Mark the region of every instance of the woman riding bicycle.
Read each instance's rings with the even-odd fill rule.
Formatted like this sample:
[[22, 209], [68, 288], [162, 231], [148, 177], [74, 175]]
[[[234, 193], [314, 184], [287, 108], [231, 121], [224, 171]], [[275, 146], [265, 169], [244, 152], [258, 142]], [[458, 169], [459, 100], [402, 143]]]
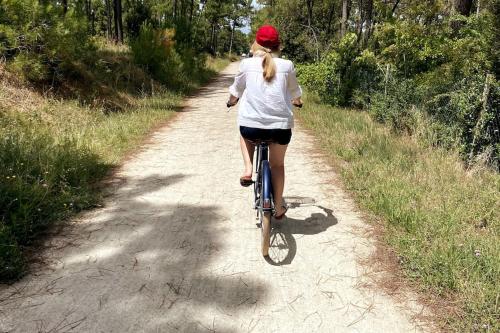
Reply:
[[236, 76], [233, 85], [229, 88], [230, 96], [228, 106], [234, 105], [241, 99], [239, 108], [238, 121], [241, 136], [240, 142], [245, 168], [244, 174], [240, 179], [241, 186], [250, 186], [252, 182], [252, 163], [256, 140], [264, 140], [273, 142], [269, 145], [270, 154], [269, 159], [271, 169], [273, 190], [275, 203], [276, 219], [283, 218], [287, 210], [283, 202], [283, 193], [285, 176], [284, 167], [284, 160], [287, 147], [291, 139], [293, 124], [293, 105], [302, 106], [302, 91], [297, 81], [294, 65], [291, 61], [279, 58], [280, 52], [280, 44], [278, 31], [270, 25], [260, 27], [256, 34], [256, 39], [251, 48], [253, 57], [241, 61], [239, 72]]

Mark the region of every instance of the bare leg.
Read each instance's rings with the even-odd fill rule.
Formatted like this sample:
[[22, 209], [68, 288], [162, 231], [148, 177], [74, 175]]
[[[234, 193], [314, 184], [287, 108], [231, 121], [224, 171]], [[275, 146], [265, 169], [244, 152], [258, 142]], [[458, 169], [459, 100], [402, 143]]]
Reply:
[[240, 135], [240, 145], [243, 158], [244, 162], [245, 170], [243, 176], [249, 177], [248, 176], [252, 177], [253, 167], [253, 158], [255, 147], [255, 145], [250, 142], [242, 137]]
[[273, 190], [274, 194], [274, 198], [276, 214], [280, 215], [284, 212], [283, 203], [283, 195], [285, 176], [284, 161], [287, 145], [272, 144], [269, 146], [270, 152], [269, 160], [271, 169]]

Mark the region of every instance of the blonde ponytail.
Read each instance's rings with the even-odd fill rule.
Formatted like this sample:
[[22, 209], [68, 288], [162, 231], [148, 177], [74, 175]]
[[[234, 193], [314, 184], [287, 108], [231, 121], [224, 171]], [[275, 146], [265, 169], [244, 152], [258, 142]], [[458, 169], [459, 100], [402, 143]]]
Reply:
[[262, 66], [263, 68], [263, 76], [265, 81], [269, 82], [273, 80], [276, 75], [276, 65], [273, 59], [273, 54], [277, 54], [280, 52], [277, 50], [272, 50], [264, 47], [260, 45], [255, 41], [251, 48], [252, 52], [254, 56], [263, 56]]
[[271, 54], [272, 53], [266, 52], [262, 63], [263, 69], [263, 74], [265, 81], [270, 82], [275, 77], [276, 73], [276, 66], [273, 59], [273, 58]]

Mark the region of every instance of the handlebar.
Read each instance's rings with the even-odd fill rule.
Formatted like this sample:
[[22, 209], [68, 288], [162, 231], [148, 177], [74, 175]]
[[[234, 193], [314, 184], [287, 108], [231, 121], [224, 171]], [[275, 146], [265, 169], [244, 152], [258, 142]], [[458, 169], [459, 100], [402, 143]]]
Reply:
[[[226, 103], [227, 108], [230, 108], [234, 106], [239, 102], [239, 98], [238, 98], [235, 103], [231, 103], [229, 99]], [[297, 104], [293, 103], [294, 106], [298, 108], [302, 108], [303, 107], [303, 103]]]
[[235, 103], [231, 103], [229, 99], [226, 104], [227, 108], [231, 108], [231, 107], [236, 105], [238, 103], [239, 99], [240, 98], [238, 98]]

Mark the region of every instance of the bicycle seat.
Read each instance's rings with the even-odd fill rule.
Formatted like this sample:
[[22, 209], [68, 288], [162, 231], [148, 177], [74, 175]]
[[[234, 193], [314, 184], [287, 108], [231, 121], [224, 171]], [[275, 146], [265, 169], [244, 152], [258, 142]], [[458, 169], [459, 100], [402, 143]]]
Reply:
[[247, 140], [250, 142], [255, 145], [269, 145], [276, 142], [275, 140], [269, 139], [265, 140], [259, 139], [255, 140]]

